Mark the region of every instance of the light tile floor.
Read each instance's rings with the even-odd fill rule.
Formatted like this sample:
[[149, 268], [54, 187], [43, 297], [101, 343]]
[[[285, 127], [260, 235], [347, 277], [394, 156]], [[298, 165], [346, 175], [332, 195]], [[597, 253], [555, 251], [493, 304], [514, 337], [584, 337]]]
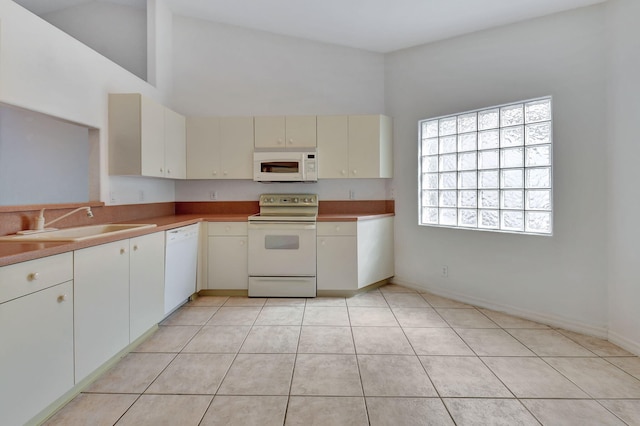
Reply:
[[606, 341], [563, 330], [394, 285], [388, 285], [351, 298], [279, 299], [252, 299], [237, 297], [202, 297], [184, 306], [163, 322], [156, 333], [130, 353], [48, 421], [47, 425], [324, 425], [625, 425], [640, 425], [640, 359]]

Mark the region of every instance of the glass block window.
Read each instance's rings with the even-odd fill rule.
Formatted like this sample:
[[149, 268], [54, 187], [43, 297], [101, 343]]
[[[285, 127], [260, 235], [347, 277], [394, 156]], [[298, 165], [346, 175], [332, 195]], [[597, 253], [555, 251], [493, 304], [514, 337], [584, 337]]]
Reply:
[[550, 97], [526, 101], [447, 116], [419, 121], [419, 175], [420, 225], [448, 227], [543, 235], [552, 235], [552, 101]]

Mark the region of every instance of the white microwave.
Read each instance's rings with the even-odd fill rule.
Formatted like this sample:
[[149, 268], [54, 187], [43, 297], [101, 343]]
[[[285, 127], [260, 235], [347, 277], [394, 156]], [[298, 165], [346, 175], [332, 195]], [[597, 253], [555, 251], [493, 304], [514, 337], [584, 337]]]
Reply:
[[265, 182], [316, 182], [318, 178], [317, 153], [316, 149], [308, 151], [254, 151], [254, 181]]

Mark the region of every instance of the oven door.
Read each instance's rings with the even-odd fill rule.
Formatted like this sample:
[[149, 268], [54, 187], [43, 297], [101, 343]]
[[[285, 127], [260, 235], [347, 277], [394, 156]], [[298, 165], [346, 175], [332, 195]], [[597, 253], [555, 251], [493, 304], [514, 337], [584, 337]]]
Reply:
[[280, 222], [260, 223], [250, 222], [248, 226], [248, 266], [249, 276], [316, 276], [316, 224], [307, 222]]

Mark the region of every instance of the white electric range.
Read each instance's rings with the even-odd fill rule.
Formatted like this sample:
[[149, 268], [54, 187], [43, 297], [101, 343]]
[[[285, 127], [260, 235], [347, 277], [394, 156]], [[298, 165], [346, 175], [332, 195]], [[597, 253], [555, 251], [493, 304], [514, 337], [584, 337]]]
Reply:
[[318, 198], [316, 194], [264, 194], [259, 197], [260, 213], [249, 217], [248, 226], [248, 269], [249, 273], [248, 292], [249, 297], [316, 297], [316, 223], [318, 211]]

